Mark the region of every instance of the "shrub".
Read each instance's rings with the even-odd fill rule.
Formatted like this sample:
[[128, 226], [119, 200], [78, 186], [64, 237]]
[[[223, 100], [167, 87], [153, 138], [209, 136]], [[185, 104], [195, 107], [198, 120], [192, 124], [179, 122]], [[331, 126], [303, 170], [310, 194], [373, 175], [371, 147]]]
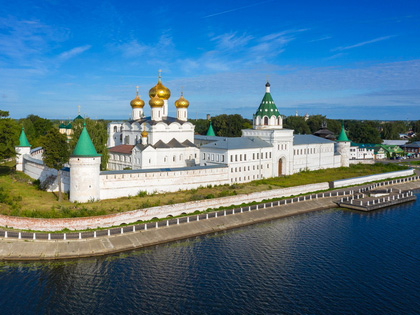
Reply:
[[143, 191], [141, 190], [137, 193], [137, 197], [144, 197], [148, 195], [147, 191]]

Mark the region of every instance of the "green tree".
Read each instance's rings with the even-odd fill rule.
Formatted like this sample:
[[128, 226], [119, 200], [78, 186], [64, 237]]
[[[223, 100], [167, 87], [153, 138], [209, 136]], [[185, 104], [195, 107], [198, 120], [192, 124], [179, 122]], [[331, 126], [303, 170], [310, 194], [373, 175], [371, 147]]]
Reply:
[[68, 162], [70, 153], [66, 135], [60, 134], [57, 129], [51, 129], [46, 135], [41, 138], [40, 142], [44, 150], [43, 154], [43, 158], [44, 164], [50, 168], [56, 169], [58, 173], [57, 177], [59, 192], [59, 197], [58, 201], [61, 202], [63, 198], [62, 196], [61, 183], [61, 169], [63, 168], [64, 164]]
[[382, 143], [382, 139], [380, 138], [379, 127], [379, 123], [374, 121], [347, 121], [346, 124], [349, 131], [349, 138], [353, 141], [357, 143], [374, 144], [378, 144]]
[[231, 115], [223, 114], [214, 117], [211, 119], [212, 121], [213, 128], [217, 136], [228, 137], [240, 137], [242, 134], [241, 130], [245, 128], [249, 128], [250, 122], [249, 120], [243, 118], [241, 115], [237, 114]]
[[54, 128], [53, 122], [47, 119], [39, 117], [39, 116], [30, 114], [25, 119], [21, 119], [20, 122], [24, 126], [26, 134], [29, 140], [33, 147], [41, 146], [40, 138], [47, 133], [50, 129]]
[[5, 118], [9, 116], [9, 112], [7, 111], [0, 110], [0, 118]]
[[86, 127], [96, 150], [98, 154], [102, 154], [101, 161], [101, 170], [105, 170], [106, 168], [109, 157], [108, 156], [107, 142], [108, 138], [107, 127], [107, 123], [103, 120], [92, 120], [87, 118], [84, 120], [78, 119], [72, 123], [73, 127], [73, 134], [72, 138], [70, 142], [70, 151], [72, 152], [76, 145], [84, 126], [84, 122], [86, 122]]
[[0, 127], [0, 159], [5, 159], [13, 157], [16, 153], [15, 150], [15, 146], [19, 144], [19, 140], [20, 128], [18, 124], [14, 119], [8, 118], [9, 112], [5, 111], [0, 111]]
[[341, 131], [342, 127], [342, 122], [338, 120], [328, 119], [326, 119], [327, 123], [327, 125], [328, 129], [334, 133], [334, 134], [339, 135]]
[[305, 117], [297, 116], [288, 116], [283, 120], [283, 124], [284, 128], [291, 129], [293, 129], [295, 134], [311, 134], [311, 131], [304, 118]]
[[[326, 119], [326, 117], [322, 115], [311, 115], [306, 122], [310, 129], [310, 131], [312, 134], [321, 129], [323, 123]], [[329, 130], [329, 125], [328, 128]]]
[[209, 121], [206, 119], [200, 119], [194, 120], [190, 119], [189, 121], [193, 124], [195, 125], [195, 133], [197, 134], [204, 135], [206, 134], [209, 127]]
[[398, 126], [394, 123], [393, 122], [389, 122], [382, 125], [381, 138], [384, 139], [396, 140], [400, 139], [399, 134]]
[[420, 133], [420, 120], [416, 121], [411, 122], [411, 130], [416, 133]]

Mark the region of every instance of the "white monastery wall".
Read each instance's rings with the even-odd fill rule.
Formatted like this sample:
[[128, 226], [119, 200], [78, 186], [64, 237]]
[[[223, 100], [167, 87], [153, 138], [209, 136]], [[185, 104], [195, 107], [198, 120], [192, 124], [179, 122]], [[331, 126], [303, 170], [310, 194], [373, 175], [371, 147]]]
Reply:
[[392, 178], [394, 178], [408, 176], [415, 174], [413, 169], [408, 169], [410, 170], [405, 170], [385, 173], [373, 175], [358, 177], [353, 178], [334, 181], [332, 183], [332, 188], [336, 188], [354, 185], [370, 182], [382, 180]]
[[[30, 177], [34, 179], [39, 179], [42, 183], [47, 177], [52, 176], [57, 177], [57, 170], [49, 168], [43, 164], [43, 161], [38, 159], [33, 158], [27, 154], [23, 158], [23, 172]], [[70, 188], [70, 174], [68, 168], [64, 168], [61, 172], [61, 179], [62, 191], [68, 192]], [[58, 183], [56, 177], [55, 181], [51, 185], [48, 191], [58, 191]]]
[[243, 203], [258, 202], [265, 200], [296, 195], [322, 190], [327, 190], [329, 186], [326, 182], [324, 183], [312, 184], [253, 193], [244, 195], [239, 195], [188, 202], [179, 204], [160, 206], [107, 215], [93, 217], [53, 219], [24, 218], [5, 216], [0, 215], [0, 226], [7, 226], [19, 229], [27, 229], [43, 231], [58, 231], [64, 228], [71, 230], [79, 230], [101, 228], [133, 223], [141, 220], [145, 221], [155, 218], [165, 218], [169, 216], [176, 216], [185, 213], [192, 213], [196, 211], [203, 211], [212, 208], [218, 208], [222, 206], [239, 205]]
[[135, 196], [141, 191], [146, 191], [147, 193], [162, 192], [175, 192], [181, 190], [185, 190], [197, 188], [201, 186], [229, 184], [229, 176], [227, 167], [214, 167], [210, 168], [199, 168], [195, 170], [175, 170], [165, 171], [164, 169], [160, 170], [146, 172], [132, 171], [116, 172], [112, 171], [108, 172], [101, 172], [100, 179], [100, 199], [109, 199], [127, 196]]
[[294, 159], [293, 160], [293, 174], [304, 170], [315, 170], [329, 168], [340, 167], [340, 156], [334, 154], [334, 144], [332, 143], [330, 144], [315, 144], [295, 145], [293, 148]]

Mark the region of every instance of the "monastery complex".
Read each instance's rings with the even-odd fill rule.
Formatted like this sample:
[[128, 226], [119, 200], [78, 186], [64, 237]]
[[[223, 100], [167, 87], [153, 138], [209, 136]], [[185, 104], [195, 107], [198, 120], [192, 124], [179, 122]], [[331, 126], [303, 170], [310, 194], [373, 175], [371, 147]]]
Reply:
[[[131, 120], [110, 122], [108, 126], [108, 144], [109, 152], [108, 171], [99, 171], [101, 156], [96, 152], [85, 126], [69, 162], [69, 167], [64, 169], [61, 182], [62, 188], [69, 193], [71, 201], [84, 202], [133, 195], [137, 195], [141, 190], [149, 193], [175, 191], [197, 188], [201, 186], [242, 183], [259, 179], [293, 174], [305, 170], [313, 170], [349, 166], [350, 152], [350, 142], [343, 128], [336, 142], [312, 135], [294, 135], [293, 130], [283, 128], [283, 119], [271, 95], [269, 82], [265, 85], [265, 93], [253, 117], [253, 128], [242, 130], [242, 137], [220, 137], [212, 135], [204, 136], [194, 134], [194, 125], [188, 121], [188, 109], [190, 104], [183, 94], [174, 102], [175, 116], [169, 116], [171, 91], [163, 83], [159, 75], [158, 83], [149, 90], [149, 104], [150, 110], [146, 110], [145, 103], [138, 94], [131, 102]], [[17, 170], [23, 171], [33, 178], [43, 180], [57, 172], [47, 168], [42, 161], [42, 148], [32, 150], [22, 129], [20, 144], [17, 148]], [[58, 188], [56, 182], [52, 190]]]

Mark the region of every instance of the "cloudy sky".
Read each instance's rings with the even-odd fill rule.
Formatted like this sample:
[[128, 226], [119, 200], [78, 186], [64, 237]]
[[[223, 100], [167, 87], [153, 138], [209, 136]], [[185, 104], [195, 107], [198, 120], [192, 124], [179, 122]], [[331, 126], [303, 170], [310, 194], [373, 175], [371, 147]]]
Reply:
[[[131, 114], [130, 100], [135, 97], [136, 84], [140, 86], [140, 94], [147, 104], [149, 89], [157, 83], [158, 70], [162, 69], [163, 83], [172, 91], [170, 113], [174, 115], [174, 104], [183, 86], [186, 99], [190, 101], [189, 114], [191, 118], [204, 118], [207, 113], [212, 115], [238, 113], [248, 118], [255, 112], [263, 96], [267, 77], [271, 83], [272, 95], [281, 114], [323, 114], [330, 118], [377, 119], [420, 119], [420, 0], [320, 1], [269, 1], [234, 0], [226, 1], [97, 1], [23, 0], [18, 1], [2, 1], [0, 8], [0, 109], [9, 111], [12, 117], [19, 118], [34, 114], [44, 117], [65, 119], [76, 117], [79, 104], [82, 114], [92, 118], [125, 119]], [[147, 115], [151, 109], [145, 105]]]

